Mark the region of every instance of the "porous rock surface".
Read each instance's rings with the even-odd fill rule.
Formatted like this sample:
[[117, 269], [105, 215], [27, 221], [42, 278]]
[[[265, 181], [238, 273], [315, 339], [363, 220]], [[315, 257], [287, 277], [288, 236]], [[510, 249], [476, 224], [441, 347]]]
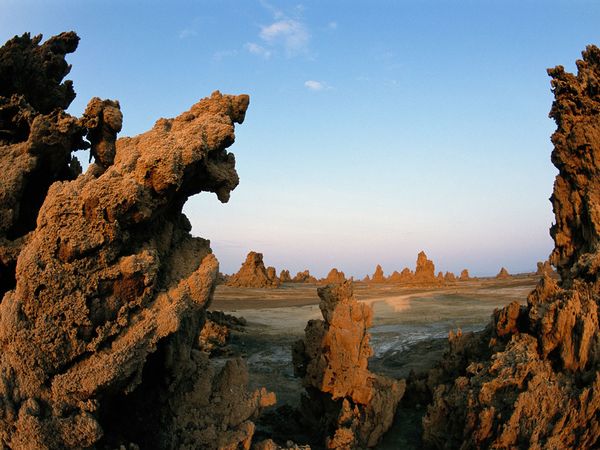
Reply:
[[544, 276], [542, 275], [555, 276], [556, 272], [549, 261], [547, 260], [543, 262], [540, 262], [542, 261], [537, 262], [537, 266], [536, 275], [537, 275]]
[[263, 261], [263, 254], [252, 251], [249, 252], [245, 261], [242, 265], [239, 271], [235, 274], [231, 275], [226, 283], [229, 286], [238, 287], [261, 288], [274, 288], [278, 287], [280, 283], [279, 279], [276, 275], [275, 269], [271, 267], [266, 268]]
[[54, 37], [40, 45], [41, 36], [32, 37], [28, 34], [13, 38], [0, 48], [0, 150], [0, 165], [2, 172], [0, 187], [0, 298], [10, 289], [15, 287], [16, 260], [36, 226], [36, 219], [49, 187], [53, 182], [72, 180], [81, 172], [81, 167], [71, 155], [71, 151], [87, 148], [82, 138], [86, 132], [77, 119], [64, 111], [75, 97], [71, 80], [61, 81], [69, 73], [70, 67], [65, 60], [65, 55], [74, 52], [80, 39], [71, 31]]
[[583, 53], [583, 59], [577, 62], [578, 75], [569, 74], [560, 66], [549, 70], [555, 98], [550, 114], [558, 127], [552, 138], [554, 149], [551, 159], [558, 169], [552, 199], [557, 224], [550, 229], [555, 245], [551, 260], [562, 278], [557, 281], [545, 275], [528, 297], [526, 307], [514, 302], [495, 313], [491, 323], [482, 334], [451, 335], [450, 349], [441, 365], [430, 373], [428, 381], [433, 400], [423, 421], [425, 444], [430, 447], [471, 449], [488, 448], [597, 448], [600, 444], [600, 341], [598, 311], [600, 299], [598, 235], [600, 218], [600, 124], [600, 49], [590, 45]]
[[[234, 123], [243, 123], [249, 100], [246, 95], [230, 96], [215, 92], [175, 119], [159, 119], [151, 130], [136, 137], [115, 140], [122, 120], [118, 102], [93, 98], [81, 120], [63, 112], [75, 95], [70, 82], [61, 83], [69, 68], [63, 57], [76, 49], [78, 38], [74, 33], [64, 33], [39, 45], [42, 37], [30, 38], [27, 34], [9, 41], [0, 51], [0, 167], [4, 175], [0, 188], [0, 248], [4, 294], [0, 307], [0, 443], [3, 448], [38, 449], [137, 446], [144, 448], [248, 448], [255, 428], [250, 420], [262, 407], [274, 402], [273, 395], [263, 391], [247, 392], [247, 371], [242, 361], [230, 361], [216, 378], [204, 354], [194, 349], [215, 285], [219, 265], [206, 240], [190, 236], [190, 223], [180, 211], [188, 197], [201, 191], [214, 192], [224, 203], [238, 183], [234, 156], [226, 151], [234, 141]], [[81, 138], [87, 133], [95, 163], [81, 176], [70, 153], [84, 146]]]
[[341, 284], [329, 285], [318, 289], [321, 310], [324, 320], [310, 320], [305, 330], [305, 338], [296, 343], [293, 350], [294, 371], [301, 379], [307, 391], [301, 402], [301, 413], [306, 429], [325, 437], [325, 447], [333, 449], [344, 448], [348, 449], [374, 447], [391, 425], [398, 404], [404, 392], [404, 382], [372, 374], [368, 369], [368, 358], [372, 355], [367, 328], [372, 324], [372, 309], [366, 304], [358, 302], [354, 299], [352, 281], [347, 281]]
[[247, 321], [242, 317], [239, 318], [219, 311], [206, 311], [205, 316], [205, 321], [198, 337], [198, 348], [212, 356], [215, 356], [230, 353], [228, 347], [231, 335], [231, 330], [243, 331]]

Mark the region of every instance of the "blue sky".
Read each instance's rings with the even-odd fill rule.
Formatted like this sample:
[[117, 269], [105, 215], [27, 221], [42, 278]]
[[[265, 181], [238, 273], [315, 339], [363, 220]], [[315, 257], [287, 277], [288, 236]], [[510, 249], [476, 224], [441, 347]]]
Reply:
[[158, 117], [174, 117], [213, 91], [250, 94], [251, 102], [245, 123], [237, 128], [234, 147], [241, 182], [228, 204], [221, 205], [213, 194], [202, 194], [189, 200], [185, 210], [196, 234], [209, 239], [225, 273], [236, 271], [248, 250], [263, 251], [266, 264], [296, 272], [306, 268], [322, 276], [334, 265], [348, 274], [363, 277], [379, 262], [387, 273], [414, 265], [417, 252], [424, 249], [439, 270], [457, 272], [466, 267], [475, 275], [493, 275], [504, 265], [511, 272], [529, 271], [553, 249], [548, 230], [553, 218], [549, 197], [556, 172], [550, 162], [552, 122], [547, 116], [552, 100], [546, 68], [561, 64], [571, 72], [586, 44], [600, 44], [600, 2], [586, 1], [251, 1], [75, 1], [0, 0], [0, 40], [28, 31], [47, 36], [74, 29], [82, 39], [76, 53], [68, 57], [77, 96], [69, 111], [79, 116], [92, 96], [119, 99], [124, 115], [123, 137], [148, 130]]

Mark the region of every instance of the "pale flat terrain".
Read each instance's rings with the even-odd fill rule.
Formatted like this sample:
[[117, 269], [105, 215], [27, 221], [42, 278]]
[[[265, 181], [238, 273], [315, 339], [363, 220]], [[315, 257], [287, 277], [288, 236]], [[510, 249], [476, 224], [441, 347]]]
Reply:
[[[374, 354], [369, 365], [372, 371], [399, 378], [406, 377], [411, 369], [422, 370], [429, 368], [440, 358], [446, 347], [446, 338], [450, 330], [476, 331], [484, 328], [494, 310], [514, 301], [525, 303], [528, 293], [534, 288], [539, 276], [516, 276], [506, 280], [486, 279], [455, 283], [436, 287], [404, 287], [392, 284], [377, 284], [355, 283], [355, 295], [358, 300], [371, 304], [374, 311], [374, 322], [370, 331]], [[247, 358], [252, 386], [264, 386], [277, 393], [278, 403], [296, 403], [302, 390], [299, 380], [293, 377], [291, 358], [291, 345], [302, 337], [308, 319], [321, 319], [316, 289], [319, 285], [286, 283], [277, 289], [255, 289], [218, 286], [210, 309], [223, 311], [232, 315], [244, 317], [248, 322], [245, 332], [233, 332], [232, 349]]]

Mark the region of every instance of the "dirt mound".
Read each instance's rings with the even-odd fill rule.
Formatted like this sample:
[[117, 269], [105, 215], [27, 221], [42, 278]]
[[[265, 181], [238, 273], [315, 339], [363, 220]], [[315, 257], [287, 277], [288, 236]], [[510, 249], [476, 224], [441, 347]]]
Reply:
[[451, 336], [449, 351], [441, 365], [430, 373], [427, 381], [433, 400], [423, 421], [425, 444], [437, 448], [516, 448], [526, 444], [529, 448], [597, 448], [600, 444], [600, 342], [598, 311], [600, 298], [598, 238], [600, 219], [595, 213], [600, 207], [600, 90], [600, 49], [590, 45], [583, 53], [583, 60], [577, 62], [578, 76], [566, 73], [561, 66], [549, 70], [555, 99], [550, 114], [558, 125], [552, 139], [554, 146], [552, 161], [558, 169], [552, 200], [557, 223], [550, 230], [556, 246], [550, 258], [562, 277], [560, 282], [544, 276], [523, 307], [515, 302], [495, 313], [492, 322], [482, 334]]
[[263, 261], [263, 254], [252, 251], [249, 252], [245, 261], [238, 272], [230, 276], [226, 284], [229, 286], [238, 287], [261, 288], [273, 288], [278, 287], [280, 283], [279, 279], [276, 275], [276, 271], [274, 267], [265, 268]]
[[404, 393], [404, 381], [398, 381], [373, 374], [368, 370], [368, 359], [372, 354], [367, 329], [372, 323], [372, 309], [367, 305], [356, 301], [353, 295], [352, 281], [336, 285], [330, 285], [317, 289], [321, 300], [319, 304], [324, 320], [310, 320], [306, 328], [304, 339], [297, 342], [294, 347], [293, 356], [295, 374], [301, 377], [307, 393], [302, 399], [301, 414], [307, 429], [324, 437], [326, 448], [362, 448], [375, 446], [383, 434], [391, 425], [397, 405]]
[[[175, 119], [159, 119], [151, 130], [133, 138], [114, 139], [122, 121], [118, 102], [93, 98], [81, 120], [63, 112], [75, 95], [70, 82], [61, 83], [69, 68], [63, 57], [76, 49], [78, 38], [74, 33], [63, 33], [40, 45], [41, 37], [30, 39], [29, 34], [12, 40], [0, 50], [0, 167], [4, 175], [0, 188], [0, 225], [2, 276], [6, 292], [0, 305], [0, 373], [0, 439], [4, 448], [113, 448], [132, 443], [144, 448], [170, 448], [236, 446], [251, 442], [254, 428], [250, 418], [275, 398], [264, 391], [246, 392], [247, 372], [242, 361], [231, 361], [216, 378], [202, 353], [194, 349], [216, 281], [219, 266], [206, 240], [190, 236], [191, 225], [181, 211], [188, 197], [202, 191], [213, 192], [224, 203], [238, 183], [234, 156], [226, 151], [234, 141], [234, 123], [243, 123], [249, 96], [228, 96], [215, 92]], [[70, 154], [81, 147], [86, 133], [95, 159], [85, 174], [74, 179], [79, 167]]]

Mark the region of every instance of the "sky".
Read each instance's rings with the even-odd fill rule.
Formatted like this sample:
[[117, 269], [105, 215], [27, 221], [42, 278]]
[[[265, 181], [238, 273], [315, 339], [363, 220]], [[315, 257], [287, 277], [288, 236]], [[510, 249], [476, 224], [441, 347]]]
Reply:
[[571, 73], [586, 44], [600, 44], [600, 2], [577, 0], [552, 1], [336, 1], [214, 0], [210, 1], [0, 0], [0, 41], [27, 31], [47, 37], [73, 29], [81, 38], [77, 52], [68, 56], [77, 97], [68, 112], [79, 117], [92, 96], [119, 100], [124, 116], [123, 137], [147, 131], [159, 117], [174, 117], [215, 90], [231, 94], [247, 93], [251, 99], [245, 122], [236, 127], [236, 143], [231, 147], [241, 181], [227, 204], [221, 204], [213, 193], [202, 193], [190, 199], [184, 210], [193, 225], [193, 234], [209, 239], [224, 273], [236, 272], [250, 249], [264, 253], [265, 264], [294, 273], [306, 269], [321, 277], [334, 267], [360, 279], [381, 263], [386, 274], [415, 264], [417, 252], [424, 250], [439, 270], [459, 273], [464, 267], [477, 276], [495, 275], [502, 265], [512, 273], [534, 271], [537, 262], [547, 258], [554, 245], [547, 231], [554, 218], [549, 200], [556, 171], [550, 161], [553, 121], [547, 117], [553, 100], [546, 69], [561, 64]]

